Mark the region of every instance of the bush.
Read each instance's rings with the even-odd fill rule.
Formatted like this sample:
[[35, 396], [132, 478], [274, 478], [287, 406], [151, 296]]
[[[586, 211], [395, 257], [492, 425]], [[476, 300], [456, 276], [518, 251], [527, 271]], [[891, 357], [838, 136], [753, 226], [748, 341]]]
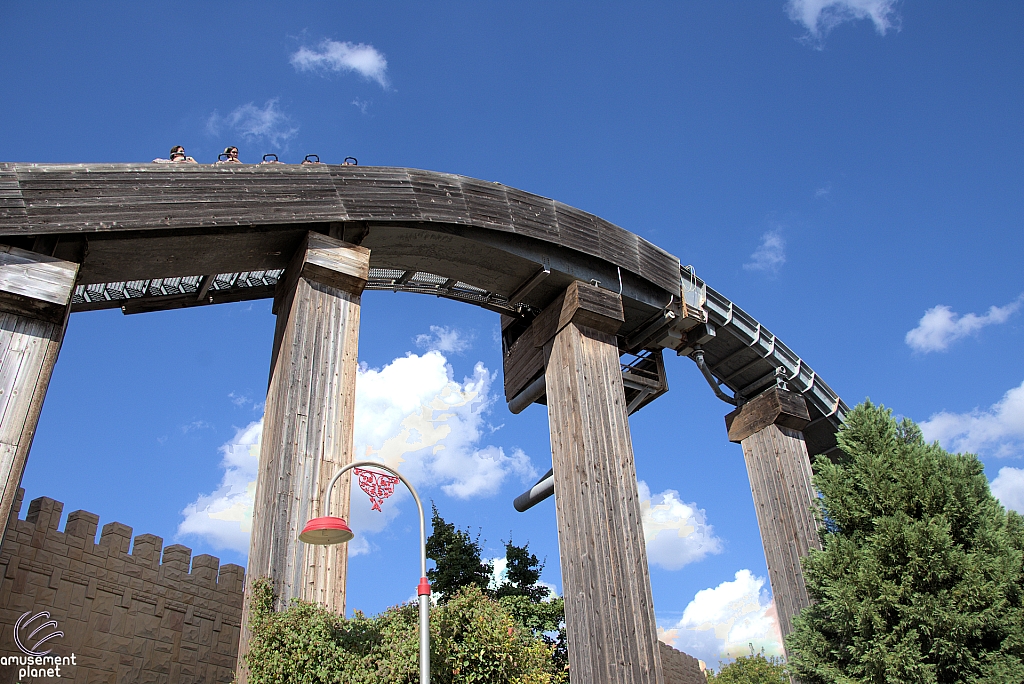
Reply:
[[754, 653], [751, 647], [752, 655], [739, 657], [731, 663], [723, 666], [717, 675], [713, 670], [707, 670], [707, 679], [710, 684], [789, 684], [790, 680], [782, 659], [774, 656], [766, 657], [763, 649], [758, 653]]
[[[358, 613], [353, 619], [342, 618], [316, 605], [296, 600], [284, 611], [275, 612], [273, 590], [268, 580], [255, 581], [251, 601], [252, 636], [247, 660], [250, 684], [350, 684], [394, 684], [418, 682], [418, 609], [416, 604], [398, 605], [371, 619]], [[436, 683], [553, 684], [552, 648], [519, 624], [499, 603], [485, 596], [477, 586], [466, 586], [442, 605], [431, 609], [431, 680]]]

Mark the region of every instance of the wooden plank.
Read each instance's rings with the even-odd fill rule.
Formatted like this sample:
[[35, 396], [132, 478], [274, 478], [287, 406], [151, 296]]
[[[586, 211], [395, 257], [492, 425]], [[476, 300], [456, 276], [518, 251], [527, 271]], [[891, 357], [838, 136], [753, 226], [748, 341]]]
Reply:
[[571, 671], [580, 681], [618, 683], [663, 682], [636, 485], [636, 478], [615, 336], [571, 323], [555, 335], [546, 368], [549, 418], [556, 492], [555, 497]]
[[[813, 504], [818, 499], [812, 483], [813, 474], [803, 434], [799, 431], [779, 425], [779, 438], [780, 470], [788, 489], [788, 493], [794, 518], [800, 555], [804, 556], [812, 549], [821, 549], [817, 523], [813, 511]], [[804, 444], [801, 454], [800, 441]], [[784, 458], [783, 452], [789, 452]]]
[[458, 177], [441, 174], [410, 170], [409, 177], [416, 196], [419, 209], [423, 218], [429, 221], [442, 221], [463, 224], [470, 223], [469, 212]]
[[558, 329], [572, 322], [578, 325], [612, 333], [616, 333], [624, 320], [621, 297], [610, 291], [590, 284], [574, 281], [566, 291], [565, 297], [559, 317]]
[[773, 387], [744, 404], [726, 416], [726, 425], [730, 441], [740, 443], [747, 437], [773, 424], [778, 424], [797, 430], [802, 429], [810, 420], [805, 400], [800, 394]]
[[78, 284], [95, 284], [205, 274], [217, 274], [280, 269], [285, 267], [300, 242], [308, 231], [302, 229], [284, 230], [251, 230], [246, 228], [207, 234], [168, 235], [108, 234], [101, 239], [90, 239], [88, 252], [81, 267]]
[[[619, 266], [625, 270], [638, 274], [640, 274], [638, 246], [638, 237], [628, 231], [602, 219], [597, 219], [595, 223], [599, 230], [599, 234], [601, 257]], [[678, 280], [675, 285], [675, 290], [679, 289]]]
[[350, 220], [386, 220], [390, 219], [415, 220], [422, 218], [410, 177], [406, 170], [381, 167], [330, 166], [330, 172]]
[[559, 233], [559, 243], [569, 248], [593, 256], [600, 256], [600, 233], [594, 216], [588, 213], [555, 201], [555, 216]]
[[67, 316], [58, 322], [44, 321], [14, 313], [0, 313], [0, 525], [6, 525], [16, 498], [44, 399], [61, 344], [66, 326]]
[[324, 284], [358, 293], [364, 288], [369, 276], [369, 249], [351, 244], [310, 231], [306, 237], [304, 260], [302, 267], [302, 276]]
[[[626, 231], [594, 216], [539, 196], [491, 182], [426, 171], [384, 167], [257, 165], [234, 166], [135, 164], [82, 164], [76, 165], [6, 164], [0, 174], [0, 212], [21, 211], [24, 202], [25, 216], [0, 215], [0, 235], [29, 235], [222, 228], [236, 226], [326, 223], [370, 220], [395, 225], [430, 222], [442, 230], [470, 225], [482, 229], [514, 234], [539, 243], [535, 247], [558, 246], [571, 250], [562, 272], [572, 275], [574, 259], [588, 273], [595, 269], [589, 256], [625, 270], [671, 295], [678, 293], [678, 260]], [[509, 255], [521, 253], [513, 246], [477, 233], [471, 240]], [[479, 269], [501, 268], [501, 257], [480, 262]], [[472, 253], [452, 255], [455, 260], [470, 261]]]
[[503, 184], [480, 180], [463, 178], [461, 182], [463, 192], [472, 223], [489, 228], [505, 231], [513, 231], [514, 223]]
[[551, 199], [544, 198], [513, 188], [505, 187], [506, 198], [508, 202], [515, 233], [555, 243], [559, 242], [559, 234], [558, 225], [555, 219], [554, 203]]
[[16, 172], [11, 164], [3, 163], [0, 166], [0, 227], [6, 222], [23, 221], [27, 214]]
[[[293, 598], [316, 602], [339, 614], [344, 614], [347, 545], [311, 546], [298, 542], [297, 536], [305, 522], [322, 514], [322, 502], [328, 482], [338, 468], [352, 460], [360, 295], [302, 276], [286, 281], [294, 284], [292, 292], [284, 294], [280, 301], [257, 484], [247, 579], [247, 595], [253, 579], [266, 576], [273, 580], [283, 607]], [[289, 269], [302, 273], [303, 256], [321, 249], [336, 249], [336, 240], [313, 234], [308, 245], [299, 250], [300, 260]], [[342, 481], [332, 497], [332, 514], [348, 518], [348, 482]], [[364, 248], [351, 246], [352, 260], [340, 259], [335, 252], [320, 266], [330, 263], [347, 270], [352, 264], [368, 257]], [[243, 618], [239, 663], [243, 663], [249, 635], [247, 606]]]
[[662, 249], [642, 238], [638, 237], [637, 242], [639, 269], [638, 274], [669, 292], [679, 291], [678, 300], [681, 293], [679, 259]]
[[53, 322], [63, 320], [73, 291], [78, 270], [78, 264], [6, 245], [0, 245], [0, 308], [23, 315]]
[[503, 366], [506, 400], [510, 400], [542, 373], [546, 360], [543, 350], [560, 330], [571, 323], [610, 333], [616, 332], [624, 319], [621, 298], [616, 294], [587, 283], [573, 281], [567, 290], [546, 307], [520, 336], [509, 344], [509, 349], [503, 359]]
[[811, 472], [805, 444], [799, 431], [769, 423], [759, 431], [744, 437], [742, 445], [764, 549], [781, 632], [784, 637], [792, 632], [792, 618], [811, 603], [803, 577], [800, 559], [814, 549], [821, 548], [812, 509], [816, 498], [811, 482]]
[[59, 306], [66, 306], [70, 299], [79, 265], [6, 245], [0, 245], [0, 291], [39, 300]]

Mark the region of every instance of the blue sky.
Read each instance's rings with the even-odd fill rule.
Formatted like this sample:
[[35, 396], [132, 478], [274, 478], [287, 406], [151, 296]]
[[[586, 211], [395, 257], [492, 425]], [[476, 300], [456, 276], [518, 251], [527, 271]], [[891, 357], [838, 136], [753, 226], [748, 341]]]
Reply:
[[[233, 143], [249, 163], [272, 151], [292, 163], [313, 152], [332, 164], [354, 155], [361, 164], [419, 167], [499, 181], [593, 212], [668, 249], [796, 350], [851, 405], [868, 397], [920, 422], [947, 447], [979, 452], [1003, 502], [1024, 511], [1024, 166], [1024, 5], [1011, 2], [964, 3], [869, 0], [772, 0], [760, 3], [426, 3], [280, 5], [212, 3], [0, 4], [4, 35], [0, 161], [147, 162], [179, 143], [202, 164]], [[267, 301], [125, 317], [114, 311], [72, 315], [24, 479], [28, 497], [49, 496], [92, 512], [232, 562], [244, 563], [244, 531], [220, 510], [243, 501], [253, 439], [265, 395], [274, 320]], [[444, 395], [453, 407], [433, 447], [398, 455], [448, 520], [483, 531], [487, 555], [497, 556], [509, 535], [548, 559], [545, 580], [560, 588], [553, 503], [519, 515], [510, 506], [530, 473], [551, 466], [545, 410], [535, 406], [513, 417], [502, 403], [496, 314], [411, 293], [366, 293], [360, 344], [364, 444], [378, 452], [400, 432], [410, 404]], [[669, 358], [669, 393], [631, 418], [638, 474], [651, 498], [647, 516], [655, 610], [668, 640], [708, 661], [771, 639], [765, 564], [739, 447], [727, 442], [722, 418], [729, 407], [714, 398], [691, 361]], [[363, 542], [350, 564], [349, 607], [374, 612], [411, 597], [416, 580], [415, 520], [410, 500], [397, 496], [383, 515], [355, 514]]]

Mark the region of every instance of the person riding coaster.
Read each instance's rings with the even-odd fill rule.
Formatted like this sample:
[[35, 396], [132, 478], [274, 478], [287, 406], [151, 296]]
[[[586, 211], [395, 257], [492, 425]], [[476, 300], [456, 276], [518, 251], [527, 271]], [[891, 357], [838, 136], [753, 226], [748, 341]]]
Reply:
[[154, 159], [152, 163], [197, 163], [195, 159], [186, 155], [182, 146], [177, 145], [171, 148], [168, 159], [160, 158]]
[[234, 146], [228, 146], [218, 157], [217, 164], [234, 163], [242, 163], [238, 158], [238, 148]]

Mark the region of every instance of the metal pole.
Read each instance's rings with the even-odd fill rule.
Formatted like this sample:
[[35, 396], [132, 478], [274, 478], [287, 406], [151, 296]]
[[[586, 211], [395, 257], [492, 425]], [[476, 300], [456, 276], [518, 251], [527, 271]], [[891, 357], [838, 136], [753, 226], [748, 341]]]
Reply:
[[426, 542], [424, 509], [416, 491], [412, 485], [396, 470], [376, 461], [355, 461], [345, 466], [334, 475], [327, 488], [324, 499], [324, 517], [329, 516], [331, 492], [344, 473], [355, 467], [371, 467], [386, 471], [398, 477], [410, 491], [418, 508], [420, 523], [421, 577], [417, 589], [419, 604], [420, 684], [430, 684], [430, 654], [429, 609], [430, 586], [426, 574]]

